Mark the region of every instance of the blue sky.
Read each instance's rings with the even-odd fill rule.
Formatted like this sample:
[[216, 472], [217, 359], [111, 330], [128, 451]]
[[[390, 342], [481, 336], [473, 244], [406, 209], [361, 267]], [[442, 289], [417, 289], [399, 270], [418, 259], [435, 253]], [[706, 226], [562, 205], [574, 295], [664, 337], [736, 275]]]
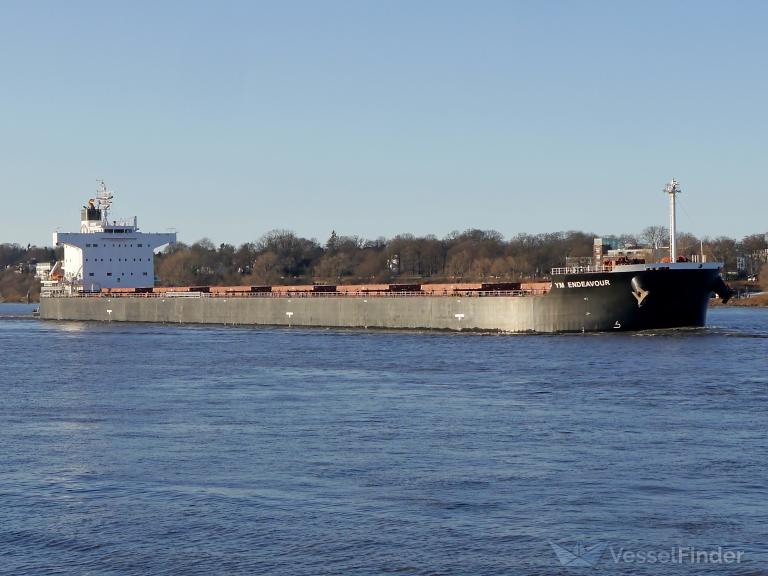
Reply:
[[252, 241], [274, 227], [325, 240], [331, 231], [377, 238], [407, 232], [438, 235], [475, 226], [512, 234], [577, 229], [604, 234], [637, 231], [667, 219], [663, 184], [674, 175], [683, 188], [680, 228], [698, 235], [740, 235], [766, 231], [766, 177], [768, 4], [757, 2], [486, 1], [482, 2], [352, 0], [344, 2], [146, 2], [2, 2], [0, 17], [0, 242], [49, 244], [53, 229], [77, 230], [80, 205], [91, 196], [100, 177], [116, 192], [115, 216], [137, 216], [145, 232], [176, 228], [183, 242], [208, 237], [216, 243]]

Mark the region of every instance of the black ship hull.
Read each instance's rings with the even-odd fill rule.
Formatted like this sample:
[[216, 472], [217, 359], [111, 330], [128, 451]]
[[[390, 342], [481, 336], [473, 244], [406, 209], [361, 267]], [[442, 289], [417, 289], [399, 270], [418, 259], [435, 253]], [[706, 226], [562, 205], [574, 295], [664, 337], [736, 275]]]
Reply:
[[[660, 265], [641, 270], [578, 274], [558, 275], [553, 276], [552, 291], [545, 297], [550, 303], [541, 313], [553, 313], [556, 318], [552, 331], [597, 331], [640, 330], [704, 326], [709, 302], [713, 292], [727, 299], [729, 291], [723, 282], [717, 269], [709, 267], [695, 267], [677, 268]], [[546, 323], [546, 318], [539, 318], [537, 324]]]

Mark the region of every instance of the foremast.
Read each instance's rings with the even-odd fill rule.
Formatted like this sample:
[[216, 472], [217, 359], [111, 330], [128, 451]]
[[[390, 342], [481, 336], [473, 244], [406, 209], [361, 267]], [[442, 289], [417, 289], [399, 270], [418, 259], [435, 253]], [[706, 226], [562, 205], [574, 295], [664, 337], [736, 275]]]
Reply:
[[669, 195], [669, 246], [670, 262], [674, 263], [677, 262], [676, 228], [676, 195], [682, 192], [676, 179], [673, 178], [665, 187], [663, 191]]

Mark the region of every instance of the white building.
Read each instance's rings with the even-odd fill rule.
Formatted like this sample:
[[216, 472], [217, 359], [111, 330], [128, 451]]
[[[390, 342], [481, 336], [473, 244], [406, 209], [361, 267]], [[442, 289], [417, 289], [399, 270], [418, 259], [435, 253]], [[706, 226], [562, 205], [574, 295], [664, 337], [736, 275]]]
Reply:
[[54, 246], [64, 245], [63, 282], [74, 290], [97, 291], [103, 288], [141, 288], [154, 286], [154, 251], [162, 246], [176, 242], [176, 233], [140, 233], [135, 216], [132, 221], [108, 221], [108, 213], [113, 196], [101, 181], [96, 198], [89, 200], [87, 205], [82, 208], [80, 233], [53, 233]]
[[49, 275], [53, 265], [49, 262], [45, 262], [43, 263], [37, 263], [34, 268], [35, 278], [42, 279], [47, 279]]

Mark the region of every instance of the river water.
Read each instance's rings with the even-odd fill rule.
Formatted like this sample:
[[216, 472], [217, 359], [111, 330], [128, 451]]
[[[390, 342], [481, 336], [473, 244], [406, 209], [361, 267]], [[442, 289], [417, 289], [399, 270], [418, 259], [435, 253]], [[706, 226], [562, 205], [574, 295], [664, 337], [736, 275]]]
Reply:
[[[275, 574], [279, 575], [458, 574], [768, 574], [767, 374], [768, 310], [720, 308], [710, 311], [709, 328], [632, 334], [525, 336], [58, 322], [29, 319], [30, 307], [0, 305], [0, 574]], [[595, 568], [562, 567], [555, 550], [568, 562], [586, 562]]]

